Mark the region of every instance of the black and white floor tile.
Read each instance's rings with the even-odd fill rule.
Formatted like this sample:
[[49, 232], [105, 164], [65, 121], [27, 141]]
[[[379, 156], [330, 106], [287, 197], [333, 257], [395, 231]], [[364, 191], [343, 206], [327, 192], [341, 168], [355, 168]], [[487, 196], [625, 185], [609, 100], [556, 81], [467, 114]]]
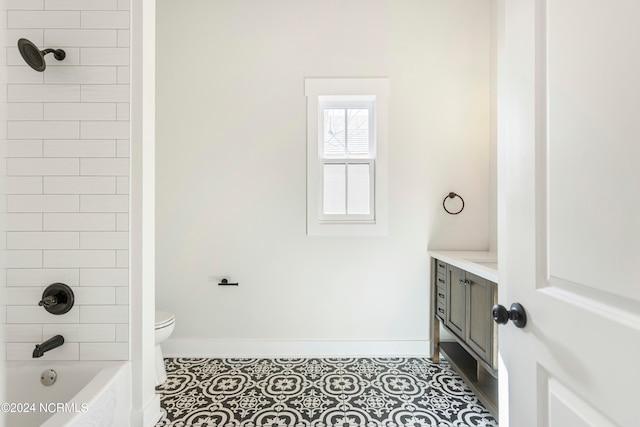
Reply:
[[498, 426], [496, 420], [492, 417], [462, 380], [445, 362], [434, 364], [427, 359], [407, 358], [291, 359], [235, 359], [165, 358], [168, 380], [157, 389], [161, 396], [163, 416], [155, 427], [428, 427], [445, 427]]

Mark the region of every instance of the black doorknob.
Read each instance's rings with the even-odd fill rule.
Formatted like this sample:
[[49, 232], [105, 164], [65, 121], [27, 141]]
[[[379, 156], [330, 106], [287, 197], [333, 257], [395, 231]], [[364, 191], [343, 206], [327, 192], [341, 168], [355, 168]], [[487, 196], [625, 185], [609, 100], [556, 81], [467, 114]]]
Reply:
[[503, 306], [499, 304], [492, 306], [492, 316], [495, 322], [499, 324], [506, 324], [510, 319], [516, 327], [521, 328], [525, 328], [527, 321], [527, 317], [524, 308], [521, 304], [517, 303], [513, 303], [510, 308], [510, 310], [508, 310]]

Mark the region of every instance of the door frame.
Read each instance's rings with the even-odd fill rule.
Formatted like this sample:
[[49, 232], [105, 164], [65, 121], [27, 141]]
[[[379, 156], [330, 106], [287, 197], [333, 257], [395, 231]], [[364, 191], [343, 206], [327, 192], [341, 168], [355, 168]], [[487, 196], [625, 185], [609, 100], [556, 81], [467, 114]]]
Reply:
[[[492, 76], [492, 88], [491, 93], [493, 98], [491, 103], [494, 116], [492, 122], [493, 137], [495, 153], [493, 157], [495, 161], [495, 195], [496, 217], [495, 232], [496, 240], [494, 249], [498, 254], [498, 276], [497, 297], [498, 301], [507, 301], [507, 281], [504, 273], [505, 257], [500, 255], [498, 244], [500, 240], [501, 220], [505, 215], [505, 190], [502, 179], [505, 155], [505, 126], [500, 124], [505, 120], [506, 110], [504, 106], [506, 99], [504, 84], [499, 83], [504, 79], [505, 65], [502, 52], [504, 48], [505, 38], [505, 0], [491, 0], [492, 14], [492, 62], [494, 69]], [[502, 347], [499, 339], [500, 329], [498, 329], [498, 398], [499, 426], [504, 427], [509, 427], [509, 377], [502, 353]]]
[[130, 75], [130, 115], [130, 207], [129, 248], [130, 336], [129, 357], [132, 364], [132, 378], [131, 427], [152, 427], [161, 416], [159, 395], [155, 394], [155, 122], [155, 16], [156, 0], [131, 0], [130, 9], [131, 28]]

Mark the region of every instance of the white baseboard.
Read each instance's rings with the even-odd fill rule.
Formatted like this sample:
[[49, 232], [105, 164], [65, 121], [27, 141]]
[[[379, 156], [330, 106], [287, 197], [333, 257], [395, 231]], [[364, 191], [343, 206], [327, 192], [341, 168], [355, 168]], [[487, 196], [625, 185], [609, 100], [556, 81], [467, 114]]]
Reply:
[[161, 417], [162, 413], [160, 410], [160, 395], [156, 394], [149, 404], [145, 409], [143, 417], [144, 421], [144, 425], [147, 427], [154, 427]]
[[131, 411], [131, 427], [154, 427], [161, 417], [162, 413], [160, 409], [160, 394], [154, 394], [154, 395], [143, 409], [139, 411]]
[[170, 339], [161, 344], [164, 357], [200, 357], [223, 358], [269, 358], [318, 357], [430, 357], [430, 340], [402, 341], [258, 341], [248, 341], [192, 339]]

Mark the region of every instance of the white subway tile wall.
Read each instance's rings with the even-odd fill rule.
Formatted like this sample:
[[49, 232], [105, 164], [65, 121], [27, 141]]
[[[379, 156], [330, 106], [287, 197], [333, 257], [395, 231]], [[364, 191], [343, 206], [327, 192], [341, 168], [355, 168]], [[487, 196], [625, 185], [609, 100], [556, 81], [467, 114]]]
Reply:
[[[7, 360], [30, 360], [35, 345], [57, 334], [64, 335], [66, 344], [45, 354], [44, 360], [125, 360], [129, 358], [128, 199], [129, 177], [129, 128], [130, 0], [7, 0], [7, 40], [6, 45], [8, 120], [3, 170], [6, 192], [3, 207], [6, 211], [6, 314], [5, 340]], [[64, 315], [52, 315], [38, 305], [44, 287], [55, 282], [67, 283], [75, 293], [75, 306]], [[64, 48], [67, 57], [59, 62], [51, 55], [46, 55], [47, 69], [42, 73], [34, 71], [25, 64], [17, 48], [18, 38], [28, 38], [40, 48]]]

